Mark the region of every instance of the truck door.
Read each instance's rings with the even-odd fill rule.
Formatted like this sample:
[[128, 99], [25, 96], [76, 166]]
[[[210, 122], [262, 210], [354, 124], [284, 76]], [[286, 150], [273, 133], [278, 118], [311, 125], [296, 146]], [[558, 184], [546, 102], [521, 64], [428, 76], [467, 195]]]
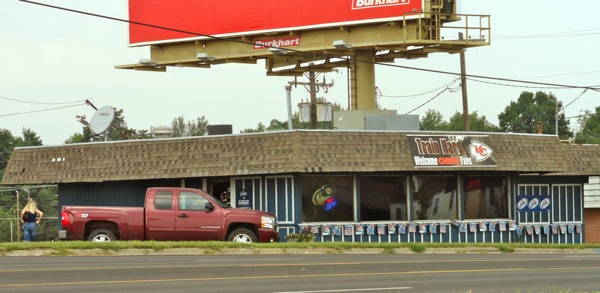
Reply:
[[222, 228], [222, 212], [220, 208], [216, 207], [212, 212], [205, 209], [205, 204], [210, 201], [202, 195], [194, 192], [186, 191], [181, 191], [179, 194], [175, 222], [175, 240], [224, 240], [219, 238], [219, 232]]
[[173, 203], [174, 199], [173, 190], [158, 190], [153, 194], [148, 194], [146, 201], [145, 211], [146, 231], [146, 239], [151, 240], [172, 240], [174, 236], [175, 216], [176, 211]]

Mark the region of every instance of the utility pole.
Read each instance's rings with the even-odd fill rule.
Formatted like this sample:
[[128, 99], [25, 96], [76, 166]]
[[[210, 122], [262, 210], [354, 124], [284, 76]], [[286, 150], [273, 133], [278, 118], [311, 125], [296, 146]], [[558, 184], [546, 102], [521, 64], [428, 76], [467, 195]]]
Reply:
[[[470, 123], [468, 105], [467, 90], [466, 79], [466, 75], [465, 52], [465, 48], [460, 53], [460, 57], [461, 79], [461, 89], [462, 93], [463, 111], [464, 131], [470, 131]], [[462, 32], [458, 32], [459, 40], [463, 40], [464, 38]]]
[[287, 85], [285, 86], [286, 94], [286, 98], [288, 110], [288, 128], [289, 130], [293, 130], [293, 123], [291, 107], [291, 85]]
[[317, 129], [317, 101], [316, 94], [322, 87], [326, 93], [328, 88], [334, 85], [333, 81], [330, 83], [326, 83], [324, 79], [323, 82], [317, 83], [316, 80], [316, 76], [315, 72], [311, 69], [308, 73], [309, 82], [298, 82], [296, 81], [288, 82], [289, 85], [293, 85], [295, 86], [299, 85], [308, 86], [307, 90], [309, 91], [310, 95], [310, 117], [311, 129]]
[[309, 72], [309, 81], [310, 103], [310, 115], [311, 129], [317, 129], [317, 113], [316, 102], [317, 104], [316, 95], [316, 82], [315, 73], [312, 69]]
[[[16, 206], [17, 230], [17, 241], [15, 242], [19, 242], [21, 237], [20, 232], [21, 231], [20, 224], [21, 219], [20, 214], [20, 209], [19, 202], [20, 198], [19, 196], [19, 192], [17, 189], [16, 194]], [[11, 240], [12, 242], [12, 239]]]

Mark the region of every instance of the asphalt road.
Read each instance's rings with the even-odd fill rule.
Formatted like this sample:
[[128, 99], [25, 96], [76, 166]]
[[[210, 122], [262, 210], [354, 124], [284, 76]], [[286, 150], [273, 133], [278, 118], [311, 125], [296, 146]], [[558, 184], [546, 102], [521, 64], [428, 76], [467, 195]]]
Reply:
[[0, 257], [0, 292], [217, 292], [458, 292], [600, 292], [600, 253], [570, 254], [553, 254], [409, 254], [387, 255], [378, 254], [296, 255], [208, 255], [166, 256], [98, 256], [34, 257]]

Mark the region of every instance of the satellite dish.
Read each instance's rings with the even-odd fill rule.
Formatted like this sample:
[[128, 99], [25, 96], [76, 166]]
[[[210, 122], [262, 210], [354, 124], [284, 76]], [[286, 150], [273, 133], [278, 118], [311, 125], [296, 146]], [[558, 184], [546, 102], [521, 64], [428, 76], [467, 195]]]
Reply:
[[104, 133], [111, 124], [114, 118], [114, 110], [112, 106], [104, 106], [97, 110], [92, 117], [89, 123], [90, 124], [90, 128], [94, 133], [99, 134]]

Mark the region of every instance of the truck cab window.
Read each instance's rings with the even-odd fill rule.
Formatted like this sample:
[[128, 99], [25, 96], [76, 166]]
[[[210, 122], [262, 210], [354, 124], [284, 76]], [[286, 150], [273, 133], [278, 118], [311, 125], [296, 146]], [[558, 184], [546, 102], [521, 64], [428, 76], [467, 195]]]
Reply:
[[171, 210], [172, 208], [173, 194], [171, 191], [159, 191], [157, 192], [156, 193], [154, 203], [155, 209], [160, 210]]
[[182, 210], [198, 210], [202, 211], [206, 210], [205, 205], [208, 201], [207, 199], [200, 195], [196, 193], [190, 192], [181, 192], [179, 198], [179, 209]]

